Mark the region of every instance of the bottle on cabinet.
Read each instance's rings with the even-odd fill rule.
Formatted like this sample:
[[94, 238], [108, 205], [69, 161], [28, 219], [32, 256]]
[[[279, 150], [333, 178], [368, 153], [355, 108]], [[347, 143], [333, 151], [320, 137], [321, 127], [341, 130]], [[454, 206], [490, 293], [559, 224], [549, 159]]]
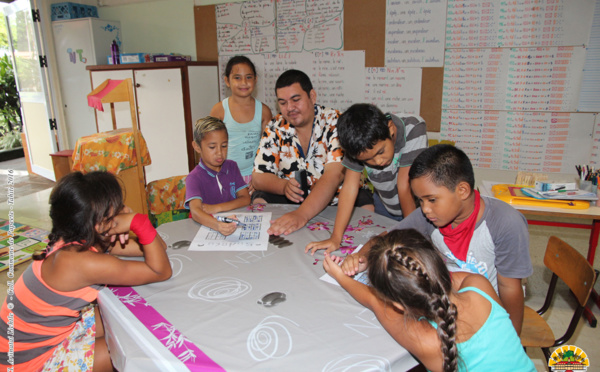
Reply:
[[115, 40], [114, 39], [111, 45], [111, 52], [112, 64], [120, 64], [120, 59], [119, 48]]

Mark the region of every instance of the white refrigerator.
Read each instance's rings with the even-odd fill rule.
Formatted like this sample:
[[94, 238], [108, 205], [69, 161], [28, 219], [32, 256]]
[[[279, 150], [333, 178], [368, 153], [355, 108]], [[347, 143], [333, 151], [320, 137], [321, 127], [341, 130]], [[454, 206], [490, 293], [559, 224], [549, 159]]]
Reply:
[[66, 125], [69, 148], [73, 149], [78, 138], [92, 134], [97, 133], [94, 109], [88, 106], [87, 95], [91, 92], [89, 71], [85, 70], [87, 65], [108, 65], [108, 58], [111, 54], [111, 45], [114, 39], [122, 52], [122, 38], [120, 22], [103, 20], [96, 18], [81, 18], [77, 19], [52, 22], [53, 33], [62, 100]]

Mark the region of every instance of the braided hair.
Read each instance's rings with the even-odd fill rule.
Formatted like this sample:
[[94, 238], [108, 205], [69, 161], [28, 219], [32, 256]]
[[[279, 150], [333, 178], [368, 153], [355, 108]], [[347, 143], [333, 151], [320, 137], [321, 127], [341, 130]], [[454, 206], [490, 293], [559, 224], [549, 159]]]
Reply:
[[443, 357], [443, 368], [445, 372], [456, 371], [458, 366], [458, 355], [456, 343], [456, 330], [457, 308], [450, 300], [450, 294], [452, 290], [451, 278], [440, 254], [424, 236], [414, 229], [395, 230], [383, 237], [377, 237], [369, 253], [368, 260], [368, 274], [370, 282], [383, 300], [398, 303], [405, 309], [405, 315], [418, 319], [422, 317], [436, 322], [438, 326], [437, 333], [441, 343], [441, 349]]

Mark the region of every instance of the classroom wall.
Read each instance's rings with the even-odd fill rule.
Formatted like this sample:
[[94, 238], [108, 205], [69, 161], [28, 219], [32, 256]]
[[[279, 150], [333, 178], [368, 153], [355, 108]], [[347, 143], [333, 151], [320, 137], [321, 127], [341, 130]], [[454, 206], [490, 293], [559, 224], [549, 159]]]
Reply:
[[99, 17], [108, 20], [120, 21], [123, 35], [123, 48], [122, 53], [178, 53], [191, 56], [192, 60], [196, 61], [196, 48], [194, 14], [194, 0], [163, 0], [158, 1], [115, 6], [104, 6], [98, 8]]
[[[196, 34], [201, 28], [201, 22], [194, 22], [194, 4], [196, 10], [204, 8], [192, 0], [160, 0], [152, 2], [124, 5], [99, 7], [99, 16], [102, 18], [121, 21], [123, 29], [124, 47], [123, 52], [174, 52], [191, 55], [193, 60], [198, 60]], [[514, 180], [517, 172], [482, 169], [476, 169], [476, 178], [478, 185], [481, 180], [505, 182], [510, 182]], [[429, 132], [431, 138], [439, 138], [439, 118], [441, 107], [438, 93], [434, 100], [430, 97], [422, 98], [422, 105], [426, 103], [430, 106], [421, 110], [427, 112], [431, 110], [431, 103], [435, 101], [435, 106], [440, 108], [433, 115], [435, 119], [429, 118], [430, 125], [434, 123], [434, 132]], [[431, 79], [437, 89], [440, 78], [439, 73], [443, 68], [424, 69], [423, 86], [429, 87], [423, 92], [432, 92], [431, 84], [427, 85], [427, 75], [425, 71], [437, 74]], [[573, 174], [565, 174], [553, 173], [553, 179], [569, 180], [573, 179]], [[347, 0], [346, 4], [349, 9], [351, 5], [363, 5], [361, 0]], [[214, 28], [212, 22], [208, 27]], [[199, 20], [204, 18], [200, 16]]]

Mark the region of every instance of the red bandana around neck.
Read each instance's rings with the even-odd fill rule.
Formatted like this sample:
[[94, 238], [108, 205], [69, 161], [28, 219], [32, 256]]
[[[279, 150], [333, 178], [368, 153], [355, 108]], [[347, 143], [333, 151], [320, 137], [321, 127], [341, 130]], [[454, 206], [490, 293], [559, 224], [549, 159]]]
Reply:
[[442, 235], [446, 244], [455, 257], [462, 261], [466, 261], [467, 254], [471, 239], [473, 235], [481, 203], [480, 199], [480, 195], [478, 191], [474, 189], [475, 201], [474, 209], [470, 216], [464, 221], [454, 228], [452, 228], [451, 223], [444, 227], [439, 228], [440, 232]]

